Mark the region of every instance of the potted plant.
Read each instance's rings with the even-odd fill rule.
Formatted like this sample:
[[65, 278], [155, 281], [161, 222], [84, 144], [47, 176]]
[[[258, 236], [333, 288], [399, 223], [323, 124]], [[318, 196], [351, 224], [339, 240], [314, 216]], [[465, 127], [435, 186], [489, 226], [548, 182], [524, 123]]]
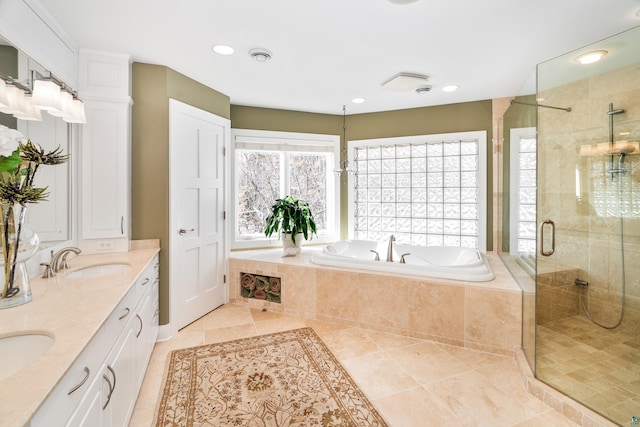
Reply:
[[274, 233], [280, 232], [283, 242], [285, 256], [292, 256], [296, 255], [300, 252], [301, 234], [306, 240], [311, 240], [313, 234], [316, 234], [316, 225], [313, 216], [308, 205], [305, 201], [299, 200], [290, 196], [280, 199], [276, 199], [271, 208], [271, 212], [266, 220], [265, 236], [269, 237]]

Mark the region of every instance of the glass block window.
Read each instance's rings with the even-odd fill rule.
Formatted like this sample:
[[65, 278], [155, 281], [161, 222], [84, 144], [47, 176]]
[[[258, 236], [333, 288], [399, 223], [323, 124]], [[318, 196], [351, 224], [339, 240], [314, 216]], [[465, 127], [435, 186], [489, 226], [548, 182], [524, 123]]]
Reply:
[[513, 128], [510, 134], [510, 177], [511, 181], [510, 202], [510, 253], [514, 255], [521, 254], [536, 254], [536, 203], [537, 181], [536, 171], [537, 163], [536, 140], [536, 128]]
[[393, 234], [398, 243], [426, 246], [458, 246], [485, 249], [486, 169], [486, 132], [466, 132], [457, 134], [431, 135], [349, 142], [349, 151], [356, 174], [351, 180], [353, 184], [350, 190], [352, 233], [354, 239], [379, 241], [386, 239]]
[[[640, 217], [640, 186], [635, 177], [640, 176], [640, 160], [634, 155], [625, 155], [621, 163], [619, 155], [610, 156], [604, 155], [581, 157], [581, 164], [576, 170], [576, 196], [586, 196], [595, 215], [599, 217], [614, 217], [636, 218]], [[580, 186], [584, 181], [583, 170], [587, 171], [588, 177], [586, 188], [580, 190]], [[611, 173], [612, 169], [619, 172]]]
[[340, 137], [331, 135], [301, 134], [295, 133], [232, 129], [233, 151], [233, 199], [234, 212], [233, 219], [234, 237], [231, 248], [245, 248], [281, 245], [278, 237], [266, 238], [264, 234], [266, 219], [275, 200], [289, 195], [308, 202], [316, 222], [318, 236], [313, 238], [313, 242], [333, 241], [338, 239], [339, 231], [339, 201], [338, 180], [333, 172], [338, 154]]

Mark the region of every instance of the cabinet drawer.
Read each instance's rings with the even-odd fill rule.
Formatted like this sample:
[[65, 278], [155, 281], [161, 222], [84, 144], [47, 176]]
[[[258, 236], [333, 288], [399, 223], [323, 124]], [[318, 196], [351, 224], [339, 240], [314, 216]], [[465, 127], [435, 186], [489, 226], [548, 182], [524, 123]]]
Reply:
[[137, 296], [136, 287], [132, 287], [110, 315], [105, 323], [103, 328], [105, 336], [105, 341], [107, 348], [111, 348], [131, 318], [134, 317], [135, 309], [139, 299]]
[[44, 426], [64, 425], [84, 396], [98, 374], [108, 348], [104, 339], [104, 328], [102, 328], [81, 354], [57, 385], [33, 418], [30, 425], [33, 427]]
[[158, 256], [156, 255], [150, 263], [145, 269], [141, 275], [138, 279], [135, 284], [137, 296], [140, 300], [144, 296], [146, 292], [156, 284], [158, 280], [158, 276], [159, 266]]

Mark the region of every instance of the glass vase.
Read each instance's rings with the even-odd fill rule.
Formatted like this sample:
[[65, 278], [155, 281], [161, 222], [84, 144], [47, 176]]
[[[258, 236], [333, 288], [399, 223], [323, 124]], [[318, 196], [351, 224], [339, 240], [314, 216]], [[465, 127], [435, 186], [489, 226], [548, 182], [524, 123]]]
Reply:
[[0, 249], [1, 253], [0, 260], [2, 267], [2, 279], [0, 283], [0, 309], [20, 305], [31, 301], [32, 297], [27, 269], [25, 263], [38, 250], [39, 244], [39, 237], [31, 227], [25, 224], [26, 207], [18, 204], [0, 204]]

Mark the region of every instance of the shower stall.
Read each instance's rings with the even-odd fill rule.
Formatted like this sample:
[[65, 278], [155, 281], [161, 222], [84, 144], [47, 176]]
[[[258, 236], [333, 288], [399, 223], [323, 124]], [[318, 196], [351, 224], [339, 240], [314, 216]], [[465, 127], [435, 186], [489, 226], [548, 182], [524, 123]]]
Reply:
[[[541, 64], [536, 68], [536, 92], [516, 98], [504, 116], [504, 160], [515, 151], [522, 152], [523, 141], [514, 137], [513, 129], [535, 126], [535, 220], [531, 219], [531, 205], [527, 209], [525, 181], [516, 172], [526, 166], [521, 157], [518, 164], [505, 160], [503, 193], [510, 204], [503, 204], [503, 229], [502, 254], [523, 287], [523, 346], [528, 360], [538, 379], [619, 425], [628, 425], [640, 415], [640, 147], [640, 32], [638, 27]], [[605, 52], [600, 62], [582, 65], [577, 59], [581, 55], [595, 51]], [[513, 243], [533, 234], [535, 252], [525, 244], [515, 247]], [[526, 265], [532, 266], [529, 276], [521, 273]]]

